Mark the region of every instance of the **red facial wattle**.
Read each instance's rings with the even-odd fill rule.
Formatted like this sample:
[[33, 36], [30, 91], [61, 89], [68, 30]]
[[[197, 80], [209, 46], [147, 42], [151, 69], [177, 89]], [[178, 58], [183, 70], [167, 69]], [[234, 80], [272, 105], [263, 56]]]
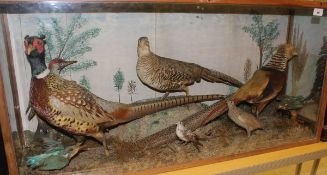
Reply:
[[39, 39], [34, 39], [32, 44], [36, 49], [38, 53], [42, 53], [44, 50], [44, 44], [43, 40]]

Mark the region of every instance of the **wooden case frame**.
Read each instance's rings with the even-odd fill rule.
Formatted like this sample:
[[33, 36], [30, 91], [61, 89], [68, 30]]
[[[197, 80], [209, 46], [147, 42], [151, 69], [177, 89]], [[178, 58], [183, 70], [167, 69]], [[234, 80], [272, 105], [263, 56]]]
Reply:
[[[158, 8], [163, 11], [170, 11], [169, 6], [173, 4], [182, 4], [191, 6], [198, 5], [210, 6], [212, 4], [227, 7], [243, 6], [258, 7], [259, 10], [262, 7], [282, 7], [287, 9], [285, 13], [291, 14], [289, 20], [289, 31], [292, 31], [292, 13], [294, 8], [306, 10], [314, 8], [320, 8], [327, 9], [327, 2], [290, 0], [56, 0], [55, 3], [60, 7], [65, 7], [68, 3], [70, 8], [63, 8], [58, 11], [61, 12], [79, 12], [79, 8], [84, 5], [88, 5], [92, 7], [102, 5], [101, 10], [109, 9], [116, 12], [115, 8], [122, 12], [128, 5], [128, 10], [139, 11], [147, 11], [144, 7]], [[6, 53], [7, 53], [7, 58], [9, 66], [9, 73], [13, 95], [17, 128], [18, 130], [22, 130], [22, 125], [20, 122], [19, 105], [14, 71], [14, 67], [12, 62], [13, 58], [12, 49], [10, 44], [11, 40], [9, 33], [8, 23], [6, 13], [24, 13], [31, 12], [31, 9], [38, 8], [39, 12], [48, 12], [49, 9], [57, 12], [58, 10], [51, 6], [48, 1], [32, 0], [0, 0], [0, 23], [3, 28]], [[190, 162], [166, 167], [151, 169], [140, 172], [140, 174], [151, 174], [198, 166], [223, 161], [249, 156], [308, 144], [316, 143], [320, 141], [323, 129], [327, 134], [327, 126], [324, 127], [324, 118], [326, 113], [327, 95], [327, 82], [324, 81], [319, 108], [319, 121], [317, 125], [316, 136], [311, 139], [264, 149], [238, 154]], [[6, 101], [6, 95], [4, 89], [4, 82], [1, 74], [0, 77], [0, 122], [7, 160], [8, 164], [9, 174], [19, 174], [19, 172], [14, 149], [8, 112], [8, 107]], [[130, 8], [129, 4], [142, 4], [142, 7]], [[21, 10], [21, 5], [30, 7], [29, 9]], [[105, 168], [100, 170], [94, 170], [98, 173], [105, 172]], [[325, 71], [324, 80], [327, 78], [327, 68]], [[24, 145], [24, 140], [20, 140], [20, 144]], [[181, 7], [180, 11], [188, 10]], [[40, 9], [44, 7], [46, 9]]]

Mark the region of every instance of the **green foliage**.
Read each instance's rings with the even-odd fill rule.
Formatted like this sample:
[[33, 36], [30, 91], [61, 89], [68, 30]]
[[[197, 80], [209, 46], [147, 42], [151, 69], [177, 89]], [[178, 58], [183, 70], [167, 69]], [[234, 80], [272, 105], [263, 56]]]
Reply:
[[228, 94], [232, 94], [236, 92], [237, 88], [233, 86], [228, 86]]
[[78, 61], [78, 63], [68, 67], [62, 71], [64, 73], [68, 71], [76, 71], [85, 70], [96, 65], [96, 61], [93, 61], [84, 57], [85, 53], [92, 51], [92, 47], [88, 46], [90, 45], [89, 41], [94, 38], [98, 36], [100, 32], [100, 28], [92, 28], [81, 31], [87, 24], [89, 21], [80, 14], [76, 15], [72, 15], [68, 20], [69, 21], [67, 25], [63, 25], [59, 22], [58, 18], [52, 17], [47, 20], [42, 20], [38, 19], [39, 28], [38, 35], [42, 34], [46, 36], [47, 46], [46, 59], [47, 63], [52, 59], [58, 57], [69, 60], [74, 60]]
[[201, 102], [203, 103], [200, 103], [201, 107], [203, 107], [205, 109], [209, 108], [209, 105], [205, 103]]
[[113, 78], [115, 90], [119, 92], [122, 88], [123, 86], [124, 81], [125, 81], [123, 73], [119, 68], [118, 70], [115, 74]]
[[118, 92], [119, 101], [120, 103], [120, 92], [123, 86], [124, 81], [125, 81], [123, 73], [119, 68], [118, 70], [115, 74], [113, 78], [115, 90]]
[[[253, 41], [255, 41], [258, 46], [260, 50], [260, 60], [264, 60], [263, 64], [267, 61], [269, 57], [271, 57], [272, 53], [275, 48], [272, 45], [273, 40], [277, 39], [279, 35], [279, 22], [278, 24], [276, 20], [271, 21], [266, 24], [263, 23], [263, 16], [261, 15], [253, 15], [252, 17], [253, 23], [248, 26], [244, 26], [242, 29], [247, 33], [249, 33]], [[260, 67], [262, 66], [261, 64]]]
[[85, 88], [90, 91], [91, 90], [91, 86], [89, 82], [89, 81], [85, 75], [81, 76], [81, 77], [79, 81], [79, 84]]

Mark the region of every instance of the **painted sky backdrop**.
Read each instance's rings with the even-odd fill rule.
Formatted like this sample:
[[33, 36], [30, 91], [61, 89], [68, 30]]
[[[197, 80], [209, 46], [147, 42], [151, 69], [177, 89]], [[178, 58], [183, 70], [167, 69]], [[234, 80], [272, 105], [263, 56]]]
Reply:
[[[130, 104], [130, 96], [127, 91], [127, 82], [133, 79], [136, 83], [136, 93], [133, 97], [134, 101], [162, 96], [162, 93], [157, 93], [142, 84], [136, 74], [137, 50], [137, 42], [140, 36], [148, 36], [152, 51], [161, 56], [173, 58], [183, 61], [195, 63], [208, 68], [220, 71], [243, 81], [243, 70], [246, 59], [250, 59], [252, 63], [252, 73], [256, 70], [259, 60], [259, 50], [255, 42], [253, 42], [249, 34], [244, 32], [243, 27], [252, 23], [252, 15], [242, 14], [207, 14], [185, 13], [88, 13], [82, 15], [90, 22], [83, 29], [95, 27], [102, 29], [100, 33], [96, 38], [90, 40], [91, 52], [87, 52], [84, 56], [96, 61], [97, 65], [85, 71], [68, 73], [65, 77], [79, 82], [81, 76], [86, 76], [90, 83], [92, 92], [105, 99], [112, 101], [118, 101], [118, 94], [114, 87], [113, 76], [119, 69], [123, 72], [125, 80], [121, 94], [121, 102]], [[22, 116], [25, 116], [24, 112], [27, 107], [30, 76], [30, 67], [23, 52], [23, 39], [25, 35], [37, 35], [38, 27], [37, 19], [47, 21], [51, 17], [58, 18], [61, 25], [66, 26], [73, 14], [9, 14], [9, 22], [11, 33], [15, 68]], [[311, 24], [310, 17], [295, 17], [295, 23], [300, 24], [308, 43], [308, 49], [311, 54], [318, 55], [322, 41], [322, 36], [327, 34], [327, 22], [326, 18], [321, 18], [320, 24]], [[203, 81], [190, 87], [190, 94], [210, 94], [214, 93], [229, 94], [229, 87], [223, 84], [214, 84]], [[265, 23], [277, 19], [280, 35], [273, 43], [274, 47], [285, 42], [288, 16], [278, 15], [264, 15], [263, 19]], [[23, 120], [25, 129], [36, 130], [36, 120], [28, 122], [26, 116]], [[314, 74], [312, 67], [308, 67], [306, 77], [312, 78]], [[309, 93], [312, 83], [308, 84], [305, 91], [301, 92], [305, 95]], [[316, 61], [312, 60], [308, 65], [314, 66]]]

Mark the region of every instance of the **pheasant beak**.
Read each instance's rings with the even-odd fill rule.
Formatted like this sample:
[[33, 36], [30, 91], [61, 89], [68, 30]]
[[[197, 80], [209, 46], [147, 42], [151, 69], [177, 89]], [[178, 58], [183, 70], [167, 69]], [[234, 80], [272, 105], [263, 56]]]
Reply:
[[27, 55], [31, 55], [29, 54], [34, 50], [36, 50], [34, 49], [36, 48], [31, 45], [29, 45], [27, 49]]
[[72, 64], [77, 63], [77, 61], [73, 60], [71, 61], [66, 61], [66, 63], [64, 65], [65, 67]]
[[70, 61], [65, 61], [60, 64], [60, 70], [61, 70], [68, 66], [69, 65], [76, 63], [78, 61], [72, 61], [74, 60]]

